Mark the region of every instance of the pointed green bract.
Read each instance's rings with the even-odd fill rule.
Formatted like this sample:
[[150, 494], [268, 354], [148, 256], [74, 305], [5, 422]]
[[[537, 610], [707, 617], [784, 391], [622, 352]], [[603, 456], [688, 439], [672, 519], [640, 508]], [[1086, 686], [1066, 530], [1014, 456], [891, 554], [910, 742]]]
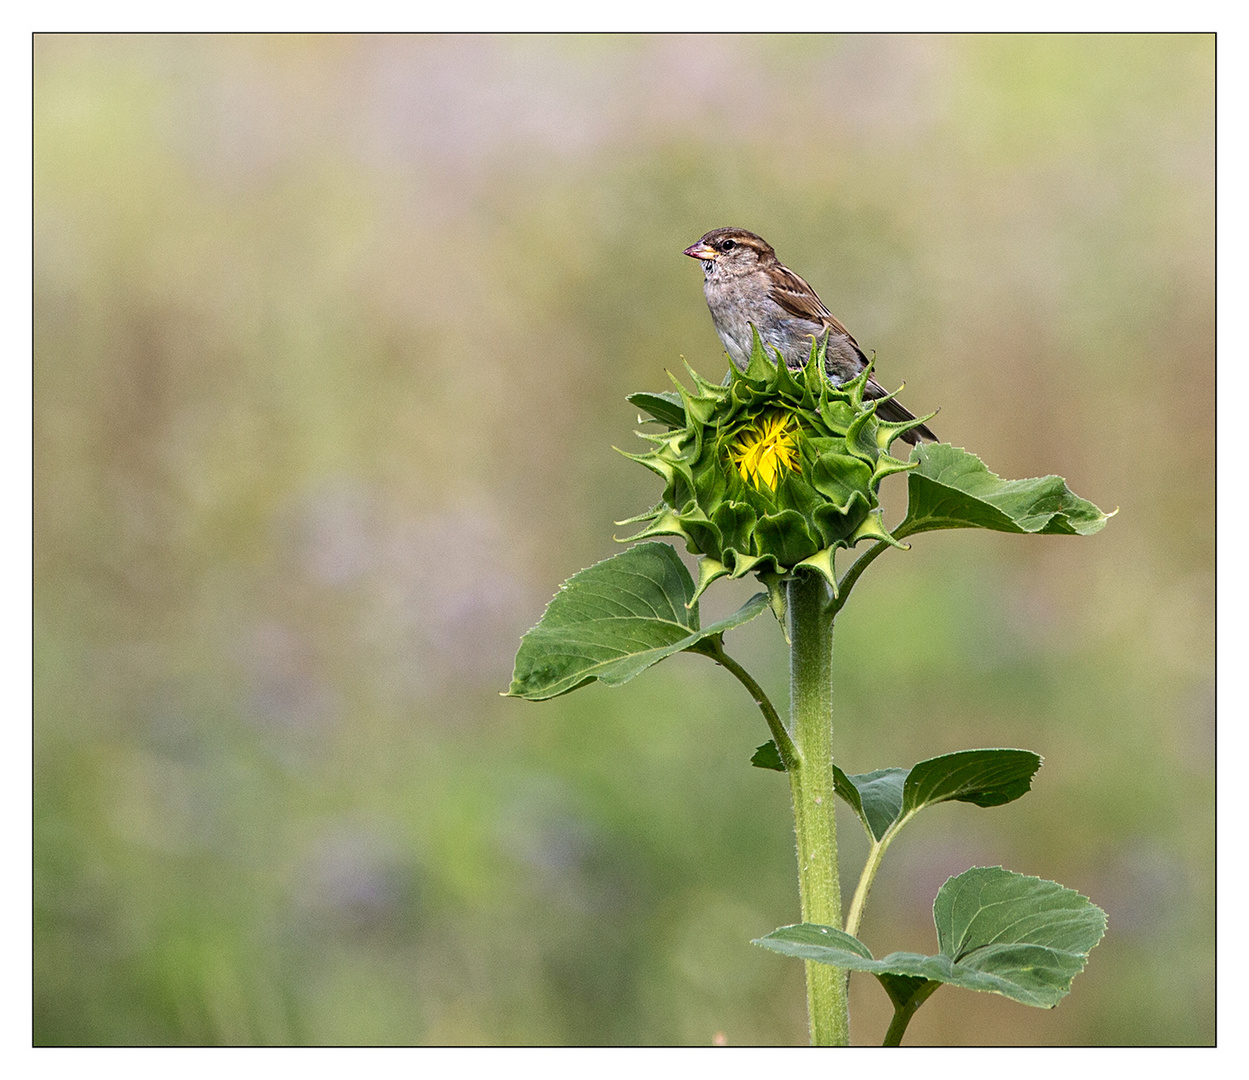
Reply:
[[637, 392], [627, 396], [628, 401], [649, 414], [654, 420], [665, 424], [672, 428], [679, 428], [685, 425], [685, 414], [680, 395], [672, 392], [651, 393]]
[[908, 476], [908, 514], [894, 533], [900, 537], [926, 531], [954, 528], [981, 528], [1014, 533], [1090, 535], [1102, 529], [1109, 517], [1094, 504], [1073, 494], [1061, 477], [1053, 476], [1019, 480], [1004, 480], [992, 473], [976, 455], [948, 444], [918, 444], [912, 452], [910, 463], [914, 467]]
[[[1000, 994], [1029, 1005], [1052, 1008], [1069, 992], [1073, 978], [1083, 969], [1092, 948], [1099, 942], [1107, 926], [1105, 913], [1085, 897], [1054, 882], [995, 868], [974, 868], [948, 880], [939, 891], [933, 909], [940, 951], [932, 957], [898, 951], [876, 961], [862, 941], [836, 928], [807, 924], [784, 927], [754, 942], [773, 951], [850, 970], [933, 981]], [[891, 995], [913, 996], [920, 983], [885, 984]]]
[[719, 576], [767, 575], [775, 582], [801, 565], [820, 574], [836, 588], [832, 552], [865, 539], [894, 541], [880, 518], [877, 493], [883, 477], [915, 466], [888, 455], [888, 444], [913, 425], [884, 425], [875, 418], [875, 404], [862, 398], [868, 372], [841, 386], [834, 386], [824, 374], [824, 350], [815, 348], [805, 369], [795, 370], [767, 355], [758, 337], [745, 372], [731, 366], [724, 385], [712, 384], [690, 369], [693, 391], [674, 379], [678, 393], [632, 394], [629, 400], [669, 429], [664, 435], [643, 435], [654, 447], [649, 453], [625, 455], [651, 469], [666, 482], [662, 502], [631, 521], [646, 524], [630, 541], [661, 535], [681, 536], [691, 552], [705, 556], [711, 565], [701, 574], [701, 588]]
[[744, 623], [764, 609], [768, 596], [758, 593], [729, 618], [700, 630], [694, 582], [671, 545], [645, 542], [573, 575], [553, 598], [539, 623], [523, 636], [508, 696], [542, 700], [563, 694], [597, 679], [608, 685], [620, 685], [657, 662]]

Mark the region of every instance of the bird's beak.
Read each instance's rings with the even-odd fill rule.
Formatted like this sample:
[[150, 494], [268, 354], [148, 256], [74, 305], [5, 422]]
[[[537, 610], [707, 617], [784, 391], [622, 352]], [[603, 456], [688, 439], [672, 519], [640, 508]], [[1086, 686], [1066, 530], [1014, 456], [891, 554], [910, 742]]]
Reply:
[[714, 259], [717, 254], [716, 250], [709, 245], [700, 241], [684, 250], [683, 254], [692, 258], [703, 260], [707, 260]]

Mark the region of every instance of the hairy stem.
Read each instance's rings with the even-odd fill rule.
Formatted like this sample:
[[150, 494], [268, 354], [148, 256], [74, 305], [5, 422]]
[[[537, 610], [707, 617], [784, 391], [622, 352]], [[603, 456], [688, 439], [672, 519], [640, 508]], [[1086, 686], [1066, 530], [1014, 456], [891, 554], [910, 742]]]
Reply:
[[[832, 605], [832, 616], [836, 616], [846, 602], [851, 590], [861, 575], [882, 552], [895, 545], [882, 540], [878, 541], [853, 563], [838, 583], [836, 595]], [[915, 524], [908, 516], [893, 532], [893, 536], [896, 541], [902, 541], [914, 531]]]
[[850, 906], [846, 921], [845, 932], [857, 938], [868, 895], [888, 845], [879, 841], [873, 841]]
[[763, 714], [781, 758], [788, 771], [798, 761], [798, 752], [775, 708], [763, 689], [745, 669], [724, 651], [721, 634], [709, 639], [705, 639], [689, 651], [702, 653], [714, 660], [737, 678], [751, 695]]
[[832, 605], [832, 616], [836, 615], [844, 605], [855, 583], [868, 566], [885, 550], [892, 546], [884, 541], [878, 541], [854, 562], [843, 576], [838, 584], [837, 596]]
[[[838, 875], [831, 742], [832, 727], [831, 698], [833, 611], [827, 583], [816, 574], [796, 574], [788, 583], [788, 611], [791, 646], [791, 732], [797, 751], [797, 761], [789, 769], [794, 810], [802, 922], [841, 927], [841, 901]], [[810, 1037], [812, 1045], [849, 1045], [846, 971], [806, 960]]]
[[915, 814], [914, 810], [894, 822], [879, 840], [872, 839], [869, 852], [852, 900], [845, 927], [845, 932], [857, 937], [869, 893], [878, 870], [887, 850], [903, 826], [907, 824]]

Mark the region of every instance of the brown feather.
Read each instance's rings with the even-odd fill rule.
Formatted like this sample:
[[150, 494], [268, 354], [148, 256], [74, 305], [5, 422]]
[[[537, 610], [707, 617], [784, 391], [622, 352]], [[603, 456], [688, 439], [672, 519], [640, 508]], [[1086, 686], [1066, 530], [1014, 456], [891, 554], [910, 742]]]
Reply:
[[804, 319], [821, 324], [826, 328], [843, 337], [862, 355], [862, 350], [849, 332], [829, 310], [808, 283], [793, 271], [778, 263], [773, 272], [776, 278], [771, 291], [772, 299], [787, 312]]

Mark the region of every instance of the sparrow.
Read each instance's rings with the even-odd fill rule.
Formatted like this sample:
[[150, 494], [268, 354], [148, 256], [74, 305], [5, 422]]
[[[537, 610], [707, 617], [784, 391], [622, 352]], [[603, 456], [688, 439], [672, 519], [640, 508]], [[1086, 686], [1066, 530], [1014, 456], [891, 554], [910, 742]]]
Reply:
[[[825, 370], [832, 382], [839, 385], [859, 375], [869, 361], [855, 340], [824, 304], [809, 284], [779, 261], [772, 246], [755, 233], [736, 228], [721, 228], [710, 231], [683, 253], [701, 261], [705, 276], [704, 293], [718, 334], [735, 366], [744, 371], [753, 346], [753, 327], [766, 347], [779, 351], [790, 369], [802, 368], [808, 362], [812, 341], [826, 345]], [[915, 419], [914, 415], [894, 399], [879, 403], [876, 414], [885, 421], [902, 422]], [[940, 440], [923, 424], [902, 434], [903, 440], [913, 445], [921, 438], [935, 442]], [[888, 396], [883, 387], [869, 376], [864, 392], [866, 399], [879, 399]]]

